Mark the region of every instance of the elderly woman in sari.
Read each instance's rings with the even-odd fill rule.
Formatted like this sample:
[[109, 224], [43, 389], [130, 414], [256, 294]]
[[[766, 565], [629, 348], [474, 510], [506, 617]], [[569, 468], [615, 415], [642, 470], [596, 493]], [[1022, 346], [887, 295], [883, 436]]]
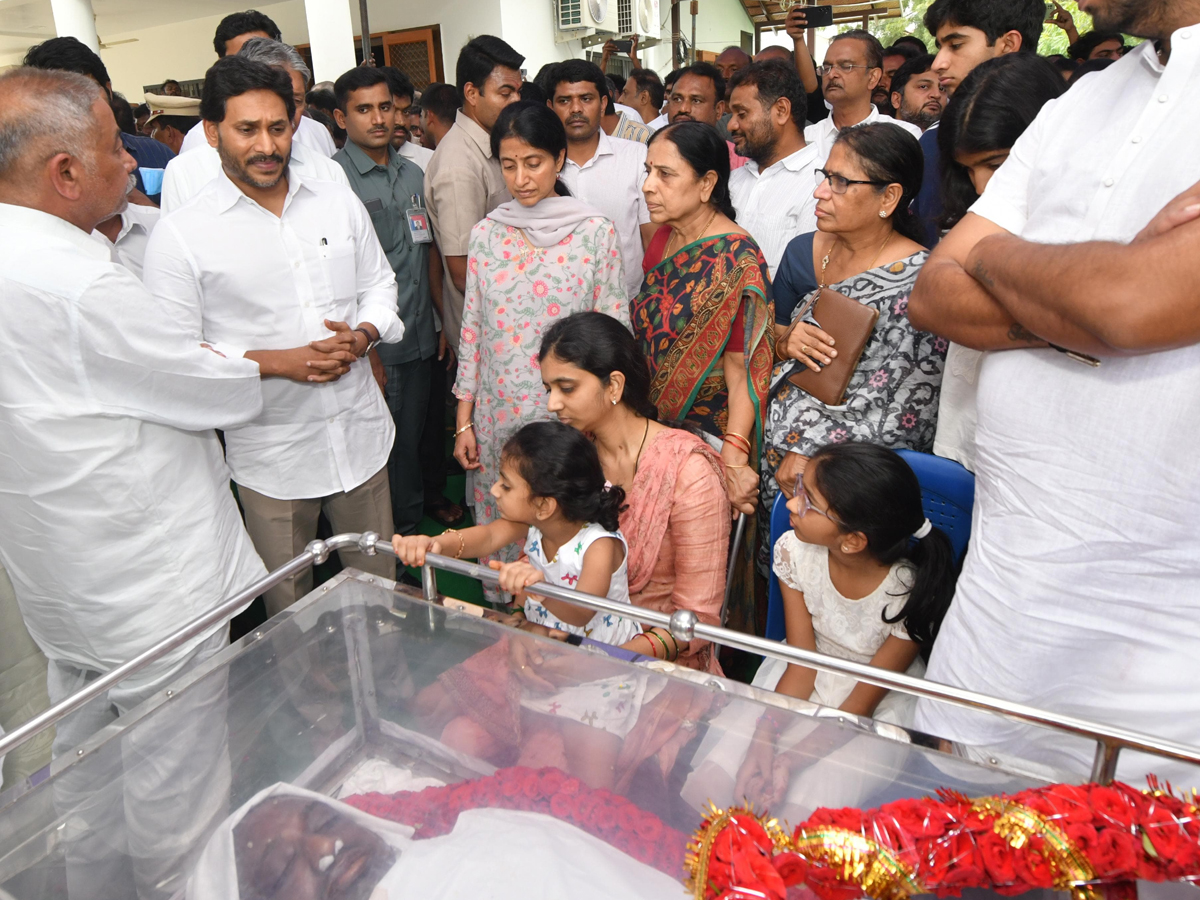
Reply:
[[728, 188], [728, 149], [714, 129], [701, 123], [684, 122], [659, 130], [650, 141], [646, 165], [648, 173], [643, 189], [653, 224], [660, 226], [646, 252], [643, 288], [632, 304], [633, 331], [651, 365], [651, 400], [664, 420], [693, 424], [720, 453], [725, 464], [728, 496], [736, 509], [751, 514], [757, 502], [757, 470], [773, 347], [772, 314], [768, 269], [760, 249], [747, 232], [736, 224]]
[[[650, 365], [652, 401], [664, 422], [688, 424], [719, 452], [725, 468], [726, 491], [734, 510], [752, 516], [759, 497], [759, 468], [763, 442], [763, 421], [773, 359], [774, 333], [768, 266], [751, 235], [737, 225], [728, 190], [729, 164], [727, 145], [710, 125], [683, 121], [658, 131], [650, 141], [646, 164], [648, 175], [643, 187], [652, 222], [659, 226], [643, 261], [646, 274], [642, 289], [632, 304], [633, 331]], [[755, 590], [751, 570], [756, 528], [749, 527], [736, 564], [727, 618], [729, 627], [748, 632], [757, 632]]]
[[[521, 102], [504, 109], [493, 128], [490, 142], [513, 200], [499, 206], [471, 230], [459, 363], [454, 392], [458, 400], [454, 457], [471, 475], [472, 497], [476, 525], [498, 518], [495, 501], [487, 489], [496, 480], [501, 447], [520, 427], [537, 418], [548, 418], [536, 359], [543, 331], [559, 318], [584, 310], [599, 310], [628, 323], [628, 303], [618, 239], [613, 222], [571, 195], [558, 179], [566, 154], [566, 133], [559, 118], [543, 104]], [[516, 559], [516, 549], [510, 548], [500, 554], [508, 562]]]
[[[838, 138], [823, 169], [817, 169], [817, 232], [793, 238], [784, 255], [774, 281], [778, 365], [775, 371], [767, 417], [764, 465], [763, 497], [759, 524], [765, 523], [780, 488], [788, 497], [809, 456], [824, 444], [856, 440], [927, 452], [932, 447], [947, 341], [912, 328], [906, 313], [908, 296], [928, 253], [918, 242], [919, 231], [909, 205], [921, 187], [923, 162], [919, 143], [908, 134], [884, 123], [845, 130]], [[820, 328], [808, 312], [809, 300], [824, 286], [880, 313], [852, 376], [842, 404], [829, 407], [785, 378], [802, 365], [818, 372], [840, 352], [835, 337]]]

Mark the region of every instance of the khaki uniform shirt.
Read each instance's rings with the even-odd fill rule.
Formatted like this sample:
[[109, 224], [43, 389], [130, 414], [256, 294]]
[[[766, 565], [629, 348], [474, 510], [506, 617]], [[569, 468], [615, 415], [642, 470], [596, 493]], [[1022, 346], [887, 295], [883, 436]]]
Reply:
[[[489, 133], [460, 110], [455, 123], [439, 144], [425, 174], [425, 196], [431, 222], [442, 257], [467, 256], [470, 230], [491, 211], [512, 198], [505, 185], [499, 162], [492, 157]], [[457, 350], [460, 337], [464, 297], [453, 285], [448, 264], [444, 263], [443, 296], [443, 329], [448, 342]]]

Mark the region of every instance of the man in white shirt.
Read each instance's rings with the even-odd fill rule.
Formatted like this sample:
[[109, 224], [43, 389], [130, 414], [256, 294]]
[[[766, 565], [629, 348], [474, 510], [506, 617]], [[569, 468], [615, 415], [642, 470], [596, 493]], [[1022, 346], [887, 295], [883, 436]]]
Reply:
[[567, 136], [567, 154], [560, 177], [572, 194], [596, 208], [614, 223], [621, 246], [626, 288], [630, 298], [636, 296], [642, 283], [641, 259], [654, 231], [641, 187], [645, 180], [646, 146], [639, 142], [609, 137], [601, 127], [601, 116], [607, 97], [607, 87], [603, 73], [595, 64], [582, 60], [569, 60], [555, 67], [556, 83], [551, 86], [551, 106], [563, 122]]
[[[222, 173], [190, 203], [164, 219], [151, 237], [144, 278], [152, 293], [183, 312], [190, 327], [216, 349], [236, 359], [252, 346], [293, 346], [314, 341], [318, 349], [338, 349], [357, 361], [333, 384], [299, 384], [285, 380], [265, 381], [263, 413], [248, 423], [225, 431], [226, 456], [239, 490], [248, 530], [266, 564], [273, 569], [295, 556], [316, 536], [318, 516], [324, 511], [336, 531], [393, 533], [386, 465], [395, 430], [365, 355], [380, 341], [397, 342], [404, 332], [397, 314], [395, 280], [364, 207], [348, 187], [329, 181], [309, 181], [288, 169], [293, 103], [288, 79], [279, 69], [238, 56], [218, 61], [206, 74], [202, 112], [209, 138], [221, 155]], [[311, 568], [264, 595], [272, 616], [312, 589]], [[356, 556], [353, 564], [375, 575], [395, 577], [394, 559], [383, 556]]]
[[[290, 163], [291, 169], [310, 179], [335, 181], [350, 186], [345, 173], [331, 158], [335, 149], [326, 129], [303, 115], [305, 87], [311, 77], [299, 54], [287, 44], [256, 37], [245, 42], [237, 55], [273, 66], [285, 72], [291, 81], [295, 108], [292, 125], [294, 130]], [[220, 173], [221, 162], [218, 152], [205, 133], [203, 121], [187, 135], [198, 135], [200, 143], [189, 152], [186, 142], [180, 154], [168, 164], [164, 177], [160, 206], [165, 215], [186, 203]], [[328, 147], [301, 139], [306, 129], [305, 123], [318, 129], [329, 141]]]
[[[0, 388], [0, 561], [10, 576], [28, 631], [49, 660], [49, 700], [56, 704], [98, 676], [128, 661], [262, 578], [266, 572], [242, 525], [215, 429], [236, 427], [258, 415], [263, 403], [260, 368], [253, 360], [225, 358], [204, 347], [179, 310], [151, 294], [90, 232], [124, 209], [134, 160], [125, 152], [108, 102], [94, 82], [76, 74], [24, 68], [0, 75], [0, 304], [0, 349], [6, 362]], [[106, 773], [118, 786], [101, 805], [123, 805], [116, 822], [130, 822], [127, 848], [142, 885], [151, 885], [178, 852], [156, 846], [157, 834], [187, 845], [177, 810], [188, 810], [186, 829], [204, 830], [219, 810], [204, 800], [229, 781], [223, 719], [217, 722], [182, 697], [173, 738], [188, 744], [188, 754], [166, 753], [122, 783], [120, 770]], [[54, 750], [61, 755], [228, 645], [228, 623], [223, 621], [59, 722]], [[74, 897], [77, 878], [102, 877], [98, 871], [67, 866]], [[162, 809], [164, 785], [171, 797], [169, 823], [153, 810]], [[106, 829], [102, 839], [124, 848], [126, 836]], [[82, 861], [72, 840], [67, 861]], [[88, 824], [101, 820], [100, 811], [89, 809]]]
[[750, 162], [730, 174], [730, 195], [740, 223], [757, 241], [773, 276], [788, 244], [797, 235], [816, 230], [814, 189], [817, 150], [804, 142], [803, 130], [806, 114], [806, 94], [793, 66], [778, 60], [767, 60], [742, 69], [733, 78], [731, 94], [731, 117], [728, 128], [739, 154], [750, 158]]
[[806, 142], [817, 145], [818, 167], [824, 164], [841, 129], [883, 121], [903, 129], [919, 139], [922, 133], [917, 126], [881, 114], [872, 101], [872, 93], [883, 77], [883, 48], [879, 41], [867, 31], [856, 29], [839, 34], [831, 39], [822, 65], [818, 72], [822, 77], [823, 96], [833, 109], [828, 117], [806, 128], [804, 135]]
[[98, 225], [92, 232], [92, 236], [109, 248], [115, 261], [126, 267], [141, 280], [144, 264], [144, 259], [150, 236], [161, 215], [161, 209], [143, 200], [144, 205], [131, 202], [121, 213]]
[[415, 89], [409, 77], [394, 67], [389, 66], [381, 68], [387, 79], [392, 96], [394, 119], [392, 146], [401, 156], [412, 161], [424, 172], [433, 156], [433, 151], [415, 142], [408, 126], [408, 112], [414, 101]]
[[[1093, 241], [1128, 243], [1179, 193], [1200, 180], [1200, 157], [1179, 151], [1200, 141], [1200, 126], [1190, 107], [1200, 85], [1200, 12], [1193, 3], [1170, 1], [1147, 5], [1099, 0], [1088, 4], [1098, 29], [1150, 38], [1130, 54], [1048, 104], [1020, 139], [971, 212], [939, 243], [916, 284], [907, 310], [914, 325], [987, 353], [979, 374], [975, 528], [956, 596], [934, 646], [928, 678], [1200, 746], [1200, 699], [1195, 667], [1200, 638], [1200, 555], [1196, 551], [1200, 474], [1195, 447], [1200, 438], [1200, 349], [1193, 328], [1167, 326], [1165, 340], [1145, 342], [1134, 328], [1114, 330], [1091, 314], [1105, 308], [1079, 297], [1074, 280], [1093, 273], [1057, 265], [1074, 243]], [[916, 727], [969, 745], [972, 753], [1021, 757], [1086, 776], [1095, 746], [1063, 734], [921, 701]], [[1126, 753], [1117, 777], [1134, 784], [1149, 770], [1180, 785], [1200, 782], [1197, 770]], [[1137, 307], [1154, 292], [1143, 271], [1130, 271], [1119, 285], [1122, 305]], [[1078, 363], [1053, 345], [1102, 358], [1098, 369]], [[1188, 275], [1183, 293], [1194, 303], [1194, 283]]]
[[665, 116], [662, 122], [656, 125], [665, 99], [665, 91], [662, 80], [653, 69], [634, 68], [628, 77], [619, 98], [621, 103], [635, 110], [642, 121], [653, 131], [666, 124]]
[[[298, 52], [289, 44], [263, 37], [252, 37], [240, 46], [237, 55], [284, 69], [292, 80], [296, 115], [294, 125], [294, 141], [316, 154], [329, 158], [336, 152], [336, 146], [328, 130], [305, 114], [307, 93], [312, 81], [311, 72]], [[179, 152], [183, 154], [208, 145], [202, 121], [187, 133]]]

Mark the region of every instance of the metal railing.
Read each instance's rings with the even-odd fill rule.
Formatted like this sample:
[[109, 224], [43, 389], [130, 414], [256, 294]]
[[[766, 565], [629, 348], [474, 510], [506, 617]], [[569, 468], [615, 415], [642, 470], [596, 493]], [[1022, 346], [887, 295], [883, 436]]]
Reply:
[[[1113, 780], [1120, 751], [1127, 749], [1200, 766], [1200, 749], [1116, 726], [1098, 723], [859, 663], [702, 623], [692, 611], [682, 610], [667, 614], [539, 582], [526, 589], [527, 593], [558, 600], [668, 630], [679, 640], [700, 639], [855, 679], [884, 688], [1062, 731], [1097, 743], [1091, 779], [1105, 784]], [[343, 534], [310, 543], [301, 555], [216, 608], [28, 722], [0, 739], [0, 756], [69, 715], [125, 678], [235, 613], [261, 593], [308, 566], [324, 562], [331, 551], [352, 547], [370, 556], [380, 552], [395, 556], [391, 544], [372, 532]], [[496, 586], [499, 574], [486, 566], [429, 553], [421, 575], [424, 598], [434, 603], [438, 598], [435, 570], [453, 572]]]

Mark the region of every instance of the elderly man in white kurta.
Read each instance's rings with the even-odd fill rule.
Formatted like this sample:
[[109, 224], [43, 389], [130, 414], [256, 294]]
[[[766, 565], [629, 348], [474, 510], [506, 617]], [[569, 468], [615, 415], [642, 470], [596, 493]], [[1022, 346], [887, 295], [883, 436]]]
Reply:
[[[292, 102], [289, 79], [281, 70], [240, 56], [222, 58], [207, 73], [201, 110], [206, 129], [221, 158], [222, 171], [187, 204], [162, 219], [147, 249], [144, 277], [148, 289], [182, 314], [196, 335], [230, 357], [241, 357], [252, 347], [289, 347], [308, 342], [342, 347], [359, 359], [333, 383], [302, 383], [274, 377], [263, 382], [264, 410], [250, 422], [225, 430], [226, 457], [239, 489], [247, 529], [266, 565], [274, 570], [301, 552], [316, 535], [319, 514], [325, 512], [335, 532], [377, 532], [386, 540], [394, 533], [386, 465], [396, 431], [366, 356], [379, 341], [399, 342], [404, 328], [398, 317], [395, 279], [362, 203], [348, 187], [331, 181], [310, 180], [290, 168]], [[274, 615], [312, 589], [310, 568], [265, 593], [268, 614]], [[395, 578], [394, 557], [355, 555], [353, 565], [382, 577]]]
[[[263, 405], [259, 366], [251, 360], [221, 358], [184, 327], [178, 310], [157, 299], [89, 233], [96, 225], [123, 210], [134, 160], [124, 152], [111, 110], [94, 82], [72, 73], [19, 69], [0, 78], [0, 353], [5, 361], [0, 399], [0, 560], [11, 579], [28, 630], [49, 661], [49, 697], [56, 703], [259, 580], [266, 572], [242, 525], [214, 429], [234, 427], [256, 416]], [[103, 836], [101, 848], [67, 843], [70, 896], [88, 897], [88, 878], [104, 880], [103, 866], [132, 859], [143, 883], [152, 885], [173, 852], [155, 839], [167, 824], [153, 815], [164, 785], [190, 819], [176, 834], [202, 828], [222, 809], [209, 792], [228, 782], [222, 686], [210, 682], [200, 705], [175, 704], [184, 714], [172, 736], [188, 753], [164, 751], [154, 768], [122, 783], [120, 756], [103, 781], [54, 795], [89, 833]], [[221, 650], [229, 641], [225, 622], [171, 652], [58, 723], [55, 751], [63, 753]], [[108, 785], [107, 802], [88, 806], [87, 793]]]
[[[928, 678], [1200, 746], [1200, 556], [1196, 527], [1200, 520], [1200, 347], [1175, 339], [1139, 350], [1117, 352], [1059, 300], [1093, 271], [1055, 272], [1044, 265], [1068, 252], [1062, 245], [1091, 241], [1130, 242], [1173, 197], [1200, 179], [1200, 122], [1192, 108], [1200, 86], [1200, 8], [1180, 0], [1132, 4], [1115, 0], [1092, 0], [1097, 29], [1153, 37], [1104, 72], [1089, 76], [1044, 109], [1017, 144], [968, 217], [943, 240], [927, 264], [909, 302], [912, 324], [977, 349], [1006, 350], [987, 354], [979, 378], [976, 506], [971, 545], [954, 601], [934, 647]], [[1082, 776], [1091, 769], [1095, 744], [1059, 733], [922, 700], [916, 727], [972, 746], [977, 755], [1022, 757]], [[1130, 783], [1153, 771], [1179, 785], [1200, 785], [1200, 769], [1126, 753], [1118, 774]], [[1097, 369], [1047, 345], [1039, 337], [1101, 358]], [[1136, 307], [1147, 287], [1132, 289], [1123, 301]]]

